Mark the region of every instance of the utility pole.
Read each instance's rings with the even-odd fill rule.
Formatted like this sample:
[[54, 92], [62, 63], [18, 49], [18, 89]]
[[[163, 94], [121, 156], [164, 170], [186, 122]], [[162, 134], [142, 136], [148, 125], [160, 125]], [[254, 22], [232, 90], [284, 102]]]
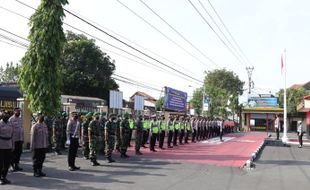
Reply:
[[251, 89], [255, 88], [254, 87], [254, 81], [253, 83], [251, 76], [252, 78], [252, 72], [253, 74], [254, 67], [246, 67], [247, 72], [248, 76], [249, 84], [248, 92], [249, 96], [251, 93]]

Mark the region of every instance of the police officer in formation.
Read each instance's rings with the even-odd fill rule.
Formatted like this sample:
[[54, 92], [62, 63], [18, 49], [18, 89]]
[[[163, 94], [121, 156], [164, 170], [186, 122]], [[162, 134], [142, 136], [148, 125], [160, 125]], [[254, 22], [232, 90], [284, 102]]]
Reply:
[[24, 130], [22, 124], [22, 120], [20, 114], [20, 110], [19, 108], [15, 108], [14, 110], [14, 114], [9, 119], [9, 121], [12, 125], [14, 129], [13, 132], [13, 140], [14, 144], [13, 157], [11, 164], [13, 173], [14, 172], [17, 171], [22, 171], [23, 169], [19, 166], [20, 158], [22, 153], [24, 137]]
[[159, 122], [160, 129], [159, 138], [159, 149], [163, 150], [164, 149], [163, 144], [164, 146], [164, 141], [166, 133], [167, 128], [167, 124], [165, 120], [165, 117], [163, 116], [159, 119], [161, 119]]
[[63, 137], [63, 132], [64, 128], [62, 124], [61, 117], [61, 113], [58, 113], [54, 119], [53, 122], [52, 126], [53, 130], [53, 136], [54, 148], [55, 152], [57, 155], [61, 155], [61, 145]]
[[126, 158], [130, 157], [125, 153], [127, 153], [127, 149], [129, 144], [130, 135], [131, 135], [129, 119], [129, 114], [127, 113], [124, 114], [124, 118], [121, 122], [120, 129], [120, 148], [121, 158]]
[[150, 130], [150, 122], [149, 117], [145, 116], [143, 122], [143, 134], [142, 147], [144, 148], [148, 148], [144, 145], [147, 144], [149, 138]]
[[168, 118], [170, 119], [167, 121], [168, 134], [167, 145], [168, 148], [173, 148], [172, 143], [174, 132], [174, 119], [172, 115]]
[[75, 112], [72, 112], [71, 114], [71, 118], [68, 122], [67, 127], [67, 144], [69, 145], [68, 160], [69, 171], [73, 171], [81, 169], [75, 165], [75, 160], [76, 158], [79, 145], [80, 131], [80, 122], [78, 116], [79, 115]]
[[180, 119], [181, 118], [177, 117], [174, 119], [173, 126], [174, 124], [174, 129], [173, 142], [173, 146], [178, 146], [177, 142], [179, 133], [180, 125]]
[[14, 145], [15, 143], [13, 139], [14, 129], [10, 122], [8, 121], [9, 119], [9, 114], [5, 111], [2, 116], [2, 118], [0, 122], [0, 185], [10, 184], [11, 183], [7, 178], [8, 171], [10, 166], [12, 149], [13, 151], [14, 149]]
[[44, 177], [47, 175], [46, 174], [42, 172], [43, 164], [45, 160], [46, 154], [48, 150], [49, 144], [49, 136], [48, 129], [47, 125], [43, 122], [45, 117], [43, 115], [39, 114], [38, 116], [37, 123], [34, 124], [31, 128], [31, 139], [30, 148], [32, 152], [33, 165], [34, 177]]
[[192, 127], [191, 123], [190, 118], [187, 118], [186, 121], [185, 127], [186, 131], [185, 140], [185, 144], [189, 144], [189, 142], [188, 142], [190, 135], [191, 137], [192, 131]]
[[130, 116], [129, 121], [129, 125], [130, 129], [129, 133], [128, 146], [129, 147], [131, 147], [131, 143], [132, 137], [134, 126], [134, 120], [132, 115], [128, 115]]
[[101, 115], [97, 112], [93, 114], [93, 119], [89, 124], [88, 130], [89, 144], [90, 156], [89, 156], [92, 166], [96, 166], [100, 165], [97, 161], [97, 153], [99, 146], [99, 140], [101, 127], [100, 126], [99, 115]]
[[82, 152], [85, 159], [88, 160], [89, 158], [90, 151], [89, 144], [89, 133], [88, 131], [89, 125], [92, 120], [92, 113], [90, 112], [85, 115], [85, 119], [82, 124], [81, 134], [82, 144], [83, 151]]
[[185, 135], [185, 120], [182, 116], [180, 119], [180, 123], [179, 124], [180, 128], [179, 143], [181, 145], [183, 145], [183, 139]]
[[150, 151], [154, 152], [158, 152], [155, 149], [156, 140], [159, 132], [159, 121], [158, 123], [157, 119], [155, 114], [153, 117], [152, 115], [152, 120], [150, 124], [150, 135], [151, 133], [150, 142]]

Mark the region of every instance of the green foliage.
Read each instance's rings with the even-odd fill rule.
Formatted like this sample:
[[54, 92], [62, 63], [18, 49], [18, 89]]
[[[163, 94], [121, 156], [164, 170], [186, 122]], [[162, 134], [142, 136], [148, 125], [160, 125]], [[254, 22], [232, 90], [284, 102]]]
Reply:
[[195, 113], [199, 115], [203, 114], [202, 113], [202, 106], [203, 96], [203, 92], [202, 88], [200, 88], [196, 89], [193, 93], [193, 96], [191, 100], [190, 99], [190, 103], [194, 106]]
[[156, 102], [155, 105], [156, 111], [162, 111], [164, 106], [164, 97], [160, 97]]
[[0, 82], [5, 83], [13, 83], [17, 82], [18, 78], [18, 73], [19, 67], [18, 63], [15, 67], [14, 65], [11, 61], [10, 63], [7, 63], [5, 69], [1, 66], [0, 67]]
[[111, 59], [106, 53], [102, 52], [93, 39], [89, 39], [85, 36], [68, 31], [66, 35], [67, 43], [65, 43], [63, 52], [62, 57], [62, 73], [64, 85], [62, 90], [63, 94], [85, 96], [97, 97], [109, 100], [109, 90], [117, 90], [118, 86], [116, 82], [111, 78], [111, 76], [115, 70], [115, 66], [114, 61], [111, 61]]
[[30, 41], [30, 45], [21, 62], [21, 70], [18, 82], [22, 90], [26, 95], [30, 103], [29, 106], [33, 112], [41, 112], [46, 115], [50, 115], [56, 113], [60, 108], [60, 98], [62, 82], [60, 68], [60, 59], [65, 37], [62, 27], [64, 14], [63, 6], [68, 3], [67, 0], [41, 0], [41, 3], [34, 14], [31, 16], [29, 25], [31, 29], [28, 38]]
[[[308, 94], [304, 88], [294, 89], [296, 88], [288, 88], [287, 91], [287, 112], [291, 114], [297, 113], [297, 104], [298, 106], [301, 102], [304, 96], [308, 95]], [[279, 98], [279, 106], [283, 108], [284, 106], [284, 102], [283, 104], [284, 98], [284, 91], [283, 89], [279, 89], [281, 90], [277, 93]]]
[[227, 108], [230, 108], [233, 113], [238, 109], [238, 96], [243, 94], [243, 86], [244, 84], [235, 73], [231, 71], [227, 71], [226, 69], [218, 69], [213, 71], [209, 71], [206, 76], [204, 82], [204, 87], [206, 96], [210, 99], [209, 111], [209, 115], [215, 116], [219, 116], [226, 117], [229, 113]]

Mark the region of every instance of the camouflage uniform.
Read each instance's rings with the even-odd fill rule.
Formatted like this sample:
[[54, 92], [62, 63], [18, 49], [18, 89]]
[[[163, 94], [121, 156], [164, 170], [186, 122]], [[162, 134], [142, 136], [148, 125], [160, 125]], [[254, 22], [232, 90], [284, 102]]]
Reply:
[[63, 132], [61, 146], [64, 150], [65, 149], [65, 145], [67, 140], [66, 129], [68, 121], [66, 112], [63, 112], [62, 115], [61, 121], [63, 128]]
[[120, 146], [121, 157], [123, 158], [127, 158], [128, 156], [126, 154], [128, 146], [128, 142], [130, 137], [129, 138], [130, 134], [130, 127], [128, 118], [128, 114], [127, 116], [126, 114], [125, 119], [122, 120], [120, 128], [121, 145]]
[[99, 140], [100, 130], [101, 129], [99, 119], [99, 114], [94, 114], [95, 119], [91, 121], [88, 128], [89, 140], [90, 158], [91, 161], [93, 166], [99, 165], [99, 163], [97, 161], [97, 153], [99, 144]]
[[[115, 162], [112, 158], [112, 153], [114, 149], [115, 145], [115, 137], [117, 126], [117, 121], [115, 117], [113, 116], [112, 115], [107, 123], [106, 123], [105, 127], [105, 131], [106, 149], [106, 153], [107, 159], [109, 163], [114, 162]], [[114, 117], [113, 119], [112, 121], [112, 117]]]
[[[88, 129], [91, 119], [91, 116], [89, 115], [90, 117], [86, 118], [88, 119], [86, 120], [82, 123], [82, 132], [83, 148], [83, 154], [85, 159], [89, 159], [90, 150], [89, 147], [89, 142]], [[88, 116], [87, 114], [86, 117]]]
[[101, 114], [100, 123], [100, 131], [99, 146], [99, 152], [104, 155], [105, 155], [105, 138], [104, 131], [105, 125], [107, 121], [105, 117], [105, 113], [103, 113]]
[[63, 135], [63, 126], [61, 120], [61, 119], [58, 115], [53, 121], [52, 128], [53, 126], [53, 140], [55, 148], [55, 152], [58, 154], [62, 154], [60, 153], [62, 141]]
[[120, 116], [119, 114], [119, 119], [118, 117], [116, 124], [117, 122], [116, 135], [115, 149], [120, 152], [121, 139], [120, 134], [121, 136], [120, 132], [120, 128], [122, 120]]
[[48, 131], [48, 147], [47, 151], [50, 152], [52, 152], [52, 143], [53, 145], [52, 141], [52, 137], [53, 133], [52, 134], [53, 128], [53, 121], [51, 117], [46, 117], [45, 116], [44, 121], [47, 127]]
[[135, 125], [134, 129], [136, 130], [135, 145], [135, 150], [137, 155], [142, 155], [141, 151], [140, 153], [140, 148], [142, 143], [143, 137], [143, 126], [142, 117], [140, 116], [141, 117], [136, 120], [134, 125]]

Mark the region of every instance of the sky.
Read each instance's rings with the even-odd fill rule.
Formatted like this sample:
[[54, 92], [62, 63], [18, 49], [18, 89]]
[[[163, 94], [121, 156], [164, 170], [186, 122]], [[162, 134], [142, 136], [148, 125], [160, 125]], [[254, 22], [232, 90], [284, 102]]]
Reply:
[[[241, 80], [246, 82], [244, 89], [246, 89], [248, 80], [246, 67], [254, 67], [252, 78], [254, 82], [253, 93], [276, 93], [279, 89], [284, 87], [284, 80], [281, 74], [281, 54], [286, 50], [287, 76], [287, 86], [309, 82], [308, 71], [308, 58], [310, 39], [310, 27], [309, 23], [310, 17], [310, 1], [306, 0], [217, 0], [209, 0], [241, 49], [245, 56], [240, 51], [234, 53], [241, 55], [240, 61], [230, 52], [234, 50], [204, 10], [201, 3], [216, 22], [232, 44], [234, 43], [214, 12], [207, 0], [142, 0], [152, 9], [187, 39], [186, 41], [149, 10], [140, 0], [69, 0], [69, 4], [64, 7], [91, 21], [113, 35], [118, 37], [131, 45], [175, 69], [201, 81], [205, 78], [205, 71], [225, 68], [235, 73]], [[96, 39], [96, 44], [115, 61], [116, 69], [116, 74], [141, 82], [157, 89], [156, 91], [142, 88], [136, 85], [129, 85], [118, 81], [120, 88], [127, 100], [135, 91], [143, 91], [157, 98], [163, 95], [162, 89], [166, 86], [187, 92], [190, 97], [194, 89], [202, 85], [198, 82], [193, 82], [190, 78], [185, 79], [177, 76], [179, 74], [160, 69], [158, 63], [134, 51], [99, 31], [66, 13], [64, 22], [74, 26], [100, 39], [112, 44], [146, 60], [147, 62], [131, 56]], [[0, 28], [6, 30], [23, 37], [27, 37], [29, 31], [28, 20], [7, 11], [6, 8], [29, 18], [35, 12], [14, 0], [0, 0]], [[26, 50], [7, 44], [5, 39], [0, 37], [0, 64], [4, 65], [9, 62], [19, 63]], [[197, 8], [223, 41], [219, 39], [209, 26], [194, 9], [191, 3]], [[34, 7], [39, 6], [40, 0], [20, 0]], [[64, 30], [70, 30], [77, 33], [81, 33], [65, 25]], [[140, 18], [128, 10], [125, 5], [138, 14]], [[1, 30], [0, 34], [16, 38]], [[141, 17], [153, 26], [146, 24]], [[149, 66], [149, 63], [154, 64], [158, 66]], [[207, 57], [213, 59], [212, 63]], [[224, 43], [231, 48], [225, 47]], [[194, 47], [190, 45], [187, 41], [191, 43]]]

